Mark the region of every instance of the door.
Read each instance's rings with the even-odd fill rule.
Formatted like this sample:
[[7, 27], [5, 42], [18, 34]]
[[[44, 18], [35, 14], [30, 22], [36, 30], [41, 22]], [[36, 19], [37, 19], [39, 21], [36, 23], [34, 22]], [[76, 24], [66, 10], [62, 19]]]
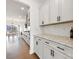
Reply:
[[73, 0], [62, 0], [62, 21], [71, 20], [73, 20]]
[[49, 0], [46, 0], [42, 6], [40, 8], [40, 24], [48, 24], [49, 22]]

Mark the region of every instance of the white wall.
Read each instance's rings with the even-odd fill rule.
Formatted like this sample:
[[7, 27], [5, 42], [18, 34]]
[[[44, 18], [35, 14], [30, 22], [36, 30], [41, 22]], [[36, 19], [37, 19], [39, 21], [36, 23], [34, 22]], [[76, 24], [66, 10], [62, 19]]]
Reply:
[[30, 54], [31, 54], [35, 51], [33, 50], [34, 48], [33, 49], [34, 46], [33, 40], [34, 41], [33, 37], [34, 39], [33, 35], [40, 33], [39, 22], [39, 8], [37, 7], [39, 7], [38, 3], [34, 2], [34, 0], [19, 0], [19, 1], [24, 3], [30, 6], [30, 22], [31, 32], [30, 31], [31, 35], [30, 39], [31, 37], [30, 42]]
[[46, 26], [42, 28], [42, 33], [46, 33], [54, 35], [66, 36], [69, 37], [70, 35], [70, 30], [73, 25], [72, 21], [71, 23], [60, 24], [54, 25]]

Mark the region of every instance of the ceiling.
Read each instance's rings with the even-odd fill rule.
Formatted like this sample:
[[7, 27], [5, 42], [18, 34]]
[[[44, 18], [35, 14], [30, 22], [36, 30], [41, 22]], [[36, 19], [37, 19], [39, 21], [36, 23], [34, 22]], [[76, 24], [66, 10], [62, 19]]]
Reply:
[[[7, 23], [9, 22], [10, 23], [14, 22], [15, 23], [16, 21], [16, 24], [19, 23], [23, 24], [26, 20], [26, 16], [28, 12], [30, 7], [29, 6], [24, 4], [20, 2], [18, 1], [20, 0], [6, 0], [6, 11]], [[47, 0], [31, 0], [39, 4], [41, 4], [45, 2]]]
[[[7, 17], [11, 17], [15, 18], [13, 17], [18, 18], [25, 18], [28, 11], [30, 7], [29, 6], [24, 4], [20, 2], [18, 1], [20, 0], [6, 0], [6, 15]], [[39, 3], [37, 4], [45, 2], [47, 0], [31, 0], [33, 1]], [[22, 7], [24, 7], [24, 10], [21, 10]]]
[[26, 20], [26, 16], [30, 7], [29, 6], [17, 1], [11, 0], [6, 0], [6, 16], [8, 19], [8, 20], [12, 19], [13, 20], [18, 19], [19, 21], [22, 20], [20, 21], [24, 20], [25, 21]]

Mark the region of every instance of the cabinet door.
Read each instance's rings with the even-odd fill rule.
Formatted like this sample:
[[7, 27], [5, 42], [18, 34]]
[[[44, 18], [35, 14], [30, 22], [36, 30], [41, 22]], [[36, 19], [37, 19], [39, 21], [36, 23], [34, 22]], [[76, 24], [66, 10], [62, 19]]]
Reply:
[[44, 4], [40, 7], [40, 24], [48, 24], [49, 22], [49, 0], [46, 0]]
[[37, 40], [39, 41], [38, 44], [39, 50], [38, 48], [39, 54], [38, 54], [40, 58], [41, 59], [43, 59], [43, 48], [42, 39], [40, 38]]
[[57, 21], [58, 11], [58, 0], [50, 0], [50, 23], [55, 22]]
[[73, 20], [73, 0], [62, 0], [62, 19], [63, 21], [68, 20]]
[[69, 59], [67, 58], [72, 59], [68, 57], [62, 53], [57, 50], [56, 50], [53, 48], [47, 45], [44, 45], [44, 58], [42, 59]]
[[73, 59], [73, 57], [66, 56], [66, 59]]
[[54, 50], [54, 59], [66, 59], [66, 55], [65, 55], [60, 52], [56, 50]]
[[40, 59], [43, 59], [43, 46], [41, 38], [35, 37], [34, 44], [34, 49], [35, 53], [39, 56]]
[[44, 45], [44, 58], [42, 59], [54, 59], [54, 55], [53, 57], [52, 53], [53, 55], [52, 51], [54, 50], [49, 47], [50, 46]]
[[39, 48], [38, 44], [38, 40], [35, 36], [34, 41], [34, 51], [37, 55], [38, 53], [38, 48], [39, 50], [38, 46]]

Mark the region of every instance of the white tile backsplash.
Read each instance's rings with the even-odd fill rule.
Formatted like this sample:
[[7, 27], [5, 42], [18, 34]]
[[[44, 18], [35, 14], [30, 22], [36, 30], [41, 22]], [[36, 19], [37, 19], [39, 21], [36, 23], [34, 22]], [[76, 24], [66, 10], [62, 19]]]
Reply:
[[62, 36], [66, 36], [69, 37], [70, 35], [70, 30], [72, 25], [73, 27], [73, 23], [66, 23], [62, 24], [52, 25], [42, 27], [42, 32], [45, 33], [58, 35]]

